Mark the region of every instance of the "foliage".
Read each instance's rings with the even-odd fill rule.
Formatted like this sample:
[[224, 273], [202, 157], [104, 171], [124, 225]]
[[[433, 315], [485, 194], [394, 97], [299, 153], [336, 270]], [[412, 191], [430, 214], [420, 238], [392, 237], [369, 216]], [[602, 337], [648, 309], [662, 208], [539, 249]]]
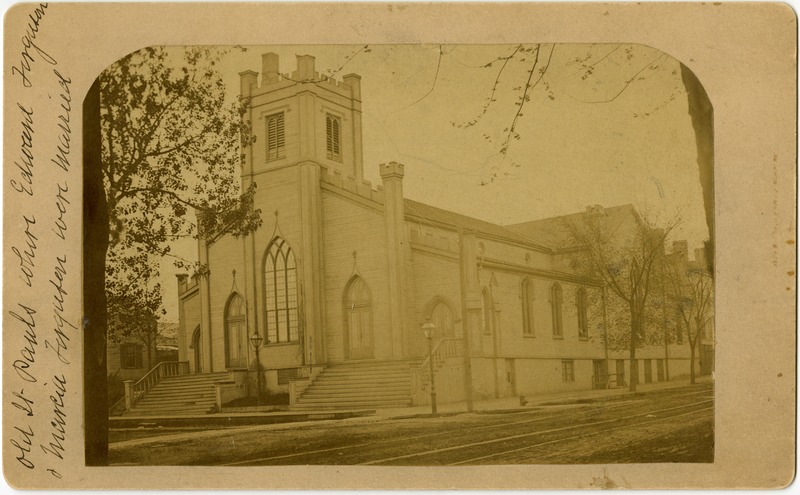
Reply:
[[[159, 275], [158, 266], [150, 262], [148, 256], [171, 256], [171, 242], [178, 237], [200, 235], [212, 239], [223, 234], [242, 235], [260, 225], [260, 211], [253, 209], [254, 185], [241, 194], [237, 171], [242, 147], [250, 142], [249, 122], [243, 121], [241, 108], [248, 102], [226, 102], [226, 89], [217, 67], [224, 52], [208, 47], [186, 47], [181, 55], [161, 47], [148, 47], [122, 58], [100, 75], [102, 164], [111, 233], [107, 254], [106, 287], [109, 309], [109, 333], [121, 335], [140, 333], [144, 336], [162, 314], [160, 285], [147, 283]], [[175, 265], [186, 268], [191, 264], [175, 256]]]

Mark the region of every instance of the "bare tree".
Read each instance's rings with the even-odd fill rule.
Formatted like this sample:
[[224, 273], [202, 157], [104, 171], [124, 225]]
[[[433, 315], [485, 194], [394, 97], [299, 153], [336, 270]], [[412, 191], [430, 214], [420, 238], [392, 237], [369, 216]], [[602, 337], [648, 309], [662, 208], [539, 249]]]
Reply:
[[679, 252], [669, 256], [665, 265], [668, 281], [668, 298], [673, 304], [676, 314], [685, 330], [690, 349], [690, 377], [692, 385], [696, 383], [696, 363], [697, 345], [703, 336], [707, 326], [713, 316], [713, 278], [710, 273], [705, 267], [689, 263], [686, 258], [685, 253]]
[[677, 219], [659, 228], [644, 217], [634, 213], [634, 220], [629, 229], [621, 228], [606, 221], [603, 212], [595, 211], [578, 217], [565, 219], [564, 226], [572, 244], [578, 248], [572, 253], [573, 264], [580, 273], [601, 281], [604, 291], [609, 295], [606, 307], [610, 314], [607, 343], [615, 350], [629, 349], [630, 367], [630, 391], [635, 391], [638, 381], [638, 366], [636, 360], [636, 350], [644, 345], [657, 343], [663, 333], [647, 330], [658, 325], [647, 324], [657, 320], [658, 308], [657, 297], [661, 290], [659, 263], [664, 255], [664, 241], [677, 224]]

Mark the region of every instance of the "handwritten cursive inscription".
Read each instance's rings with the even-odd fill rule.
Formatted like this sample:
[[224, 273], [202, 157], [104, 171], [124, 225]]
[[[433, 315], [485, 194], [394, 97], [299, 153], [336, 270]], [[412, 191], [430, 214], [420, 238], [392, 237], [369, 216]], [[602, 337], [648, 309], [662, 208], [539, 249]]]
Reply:
[[14, 361], [12, 365], [20, 378], [27, 382], [33, 383], [37, 381], [30, 368], [35, 363], [35, 359], [37, 343], [35, 329], [36, 325], [34, 316], [37, 312], [29, 307], [22, 304], [17, 304], [24, 314], [23, 316], [13, 311], [9, 311], [9, 315], [24, 325], [24, 329], [23, 334], [25, 343], [20, 351], [21, 358]]
[[31, 452], [32, 438], [34, 434], [32, 427], [28, 425], [24, 428], [14, 426], [15, 433], [19, 436], [10, 440], [11, 445], [17, 450], [16, 460], [28, 469], [33, 469], [36, 465], [26, 456]]
[[56, 287], [56, 291], [53, 296], [54, 316], [55, 326], [53, 330], [54, 337], [53, 340], [45, 340], [45, 347], [55, 352], [57, 359], [64, 364], [70, 364], [65, 353], [68, 348], [67, 344], [70, 340], [65, 331], [68, 329], [77, 330], [77, 326], [70, 322], [64, 318], [64, 298], [67, 294], [63, 288], [63, 284], [66, 274], [66, 255], [56, 258], [57, 263], [54, 272], [54, 278], [59, 282], [49, 281]]
[[23, 219], [25, 223], [25, 227], [24, 234], [26, 247], [21, 250], [15, 246], [12, 246], [12, 251], [17, 258], [19, 263], [19, 267], [22, 274], [21, 278], [28, 287], [32, 287], [32, 280], [34, 276], [33, 270], [35, 266], [34, 260], [37, 247], [36, 241], [39, 239], [31, 232], [31, 228], [36, 222], [34, 217], [29, 218], [23, 214]]
[[15, 191], [26, 194], [29, 196], [33, 196], [33, 170], [34, 166], [33, 145], [33, 137], [34, 133], [33, 122], [33, 108], [27, 109], [22, 104], [17, 103], [18, 109], [22, 112], [20, 139], [20, 151], [21, 155], [19, 159], [22, 163], [15, 161], [14, 164], [20, 172], [21, 182], [11, 179], [10, 184]]
[[[5, 248], [12, 253], [10, 268], [8, 299], [5, 311], [4, 342], [11, 357], [6, 364], [15, 372], [9, 374], [8, 392], [5, 396], [4, 419], [8, 421], [6, 443], [9, 459], [14, 458], [21, 466], [49, 479], [67, 478], [68, 452], [67, 440], [75, 426], [68, 423], [75, 405], [70, 403], [67, 386], [72, 358], [71, 340], [80, 337], [73, 312], [78, 308], [72, 294], [75, 290], [73, 265], [68, 264], [66, 250], [74, 241], [68, 237], [74, 232], [71, 194], [76, 190], [72, 174], [72, 110], [71, 77], [54, 56], [58, 47], [45, 33], [47, 2], [19, 7], [27, 9], [21, 46], [10, 45], [11, 81], [20, 83], [16, 93], [26, 96], [9, 107], [19, 125], [13, 130], [15, 159], [7, 180], [20, 214], [11, 221]], [[42, 311], [42, 292], [49, 287], [51, 309]], [[49, 157], [47, 174], [36, 173], [42, 157]], [[53, 318], [51, 326], [41, 324], [39, 315], [51, 312]], [[53, 264], [44, 266], [43, 259]]]
[[53, 383], [55, 387], [55, 391], [48, 397], [53, 405], [53, 415], [50, 422], [51, 431], [50, 435], [51, 441], [45, 445], [40, 443], [40, 447], [45, 454], [49, 454], [63, 460], [63, 455], [65, 451], [64, 443], [66, 436], [66, 416], [64, 398], [66, 394], [66, 385], [67, 381], [64, 375], [53, 375]]
[[65, 236], [67, 229], [67, 225], [64, 218], [68, 210], [68, 206], [71, 204], [65, 195], [68, 191], [68, 185], [65, 181], [62, 186], [61, 182], [57, 184], [56, 205], [58, 212], [58, 217], [55, 221], [55, 229], [51, 229], [59, 239], [65, 240]]
[[40, 23], [46, 13], [48, 3], [40, 3], [28, 17], [29, 19], [24, 35], [21, 39], [22, 45], [20, 56], [19, 65], [12, 65], [11, 74], [19, 76], [24, 87], [31, 87], [32, 83], [30, 78], [30, 74], [37, 56], [46, 62], [52, 65], [56, 65], [57, 61], [36, 44], [37, 35], [39, 34]]
[[57, 82], [61, 89], [59, 96], [61, 112], [58, 117], [58, 124], [59, 130], [58, 139], [59, 143], [57, 146], [56, 157], [50, 160], [65, 171], [69, 171], [70, 165], [69, 159], [71, 135], [70, 121], [71, 103], [71, 96], [70, 89], [71, 79], [61, 75], [58, 70], [53, 69]]

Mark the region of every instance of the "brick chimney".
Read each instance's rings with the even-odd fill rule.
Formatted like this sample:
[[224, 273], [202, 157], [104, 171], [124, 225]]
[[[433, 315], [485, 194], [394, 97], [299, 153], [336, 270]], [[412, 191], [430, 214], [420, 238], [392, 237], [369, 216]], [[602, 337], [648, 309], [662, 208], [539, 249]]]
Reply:
[[280, 76], [279, 69], [279, 56], [275, 53], [269, 52], [262, 55], [262, 86], [268, 84], [273, 83], [278, 81]]
[[297, 70], [295, 74], [295, 79], [302, 81], [311, 80], [318, 78], [315, 72], [315, 57], [310, 55], [297, 55]]

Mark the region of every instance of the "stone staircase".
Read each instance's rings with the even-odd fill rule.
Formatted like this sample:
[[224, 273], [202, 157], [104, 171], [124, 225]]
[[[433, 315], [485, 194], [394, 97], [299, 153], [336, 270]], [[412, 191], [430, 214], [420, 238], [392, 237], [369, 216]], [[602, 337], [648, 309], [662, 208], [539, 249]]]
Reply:
[[421, 361], [365, 361], [359, 362], [333, 364], [327, 367], [302, 394], [291, 408], [293, 410], [323, 410], [403, 407], [411, 405], [411, 369], [419, 366]]
[[214, 383], [227, 380], [231, 377], [228, 372], [217, 372], [219, 373], [194, 374], [166, 377], [162, 378], [146, 395], [136, 402], [132, 410], [123, 412], [123, 416], [173, 416], [200, 415], [213, 412], [216, 406], [215, 388]]

